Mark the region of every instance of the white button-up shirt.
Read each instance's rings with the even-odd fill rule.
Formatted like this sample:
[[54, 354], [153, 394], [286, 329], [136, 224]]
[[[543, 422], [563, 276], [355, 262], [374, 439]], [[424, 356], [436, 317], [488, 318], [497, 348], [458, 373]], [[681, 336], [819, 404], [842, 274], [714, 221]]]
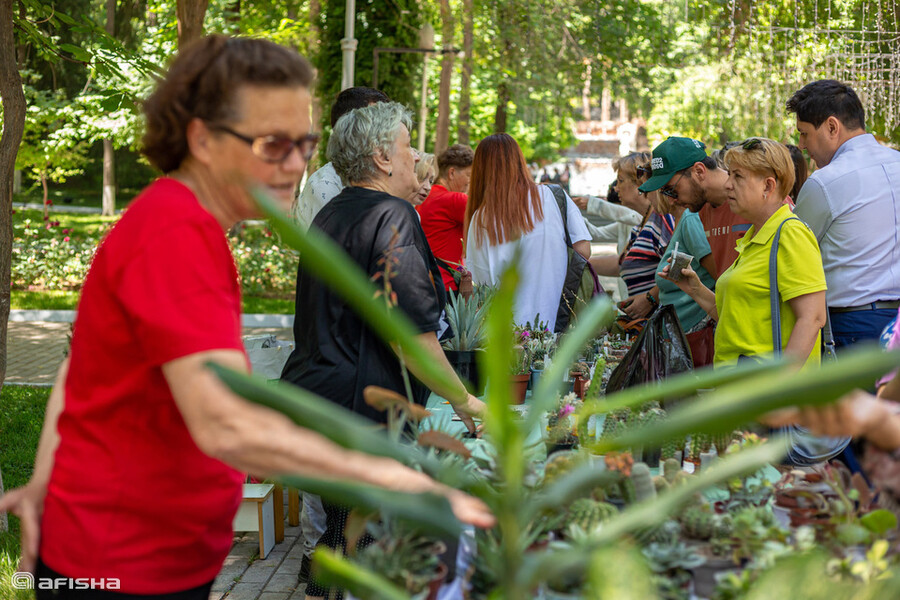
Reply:
[[326, 204], [343, 190], [344, 186], [342, 181], [335, 171], [330, 161], [311, 175], [308, 179], [293, 207], [293, 215], [299, 224], [308, 229], [316, 215]]
[[847, 307], [864, 305], [880, 300], [900, 300], [900, 153], [878, 143], [870, 133], [849, 139], [839, 147], [829, 164], [813, 173], [802, 187], [796, 203], [795, 214], [810, 226], [820, 245], [827, 284], [827, 303], [829, 307]]

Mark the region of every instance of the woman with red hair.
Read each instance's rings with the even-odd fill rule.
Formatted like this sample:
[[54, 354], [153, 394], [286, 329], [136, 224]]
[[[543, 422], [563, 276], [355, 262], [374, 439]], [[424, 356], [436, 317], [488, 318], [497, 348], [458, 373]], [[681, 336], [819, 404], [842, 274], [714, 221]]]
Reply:
[[[562, 212], [550, 187], [536, 185], [530, 176], [522, 151], [514, 138], [506, 133], [490, 135], [480, 142], [475, 153], [465, 219], [466, 237], [466, 263], [476, 284], [497, 284], [503, 272], [513, 260], [518, 260], [522, 277], [517, 289], [514, 316], [515, 323], [540, 322], [555, 323], [568, 263], [566, 236]], [[590, 255], [590, 235], [578, 209], [566, 193], [566, 220], [568, 233], [574, 248], [587, 259]]]

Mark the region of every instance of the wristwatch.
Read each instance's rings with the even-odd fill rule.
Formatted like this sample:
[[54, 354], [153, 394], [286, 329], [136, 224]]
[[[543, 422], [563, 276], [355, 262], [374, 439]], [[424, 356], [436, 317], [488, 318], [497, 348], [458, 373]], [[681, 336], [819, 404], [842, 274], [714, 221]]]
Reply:
[[658, 300], [649, 292], [646, 292], [646, 297], [648, 301], [651, 305], [655, 306], [658, 304]]

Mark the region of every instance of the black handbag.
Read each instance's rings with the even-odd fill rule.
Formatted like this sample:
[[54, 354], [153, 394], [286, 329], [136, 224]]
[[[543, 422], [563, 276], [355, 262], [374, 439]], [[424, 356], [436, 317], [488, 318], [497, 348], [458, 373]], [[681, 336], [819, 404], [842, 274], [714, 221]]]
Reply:
[[590, 262], [574, 249], [571, 240], [567, 226], [567, 210], [566, 195], [563, 189], [558, 185], [549, 185], [561, 213], [567, 248], [567, 269], [553, 332], [563, 332], [580, 310], [584, 308], [593, 297], [602, 293], [602, 288]]
[[[806, 428], [796, 425], [789, 425], [778, 429], [790, 438], [790, 449], [784, 462], [798, 466], [807, 466], [830, 460], [842, 452], [850, 444], [851, 437], [834, 438], [814, 435]], [[800, 219], [793, 217], [782, 222], [774, 236], [770, 256], [770, 296], [772, 319], [773, 350], [776, 356], [780, 356], [782, 352], [781, 319], [780, 307], [781, 299], [777, 284], [777, 256], [781, 231], [786, 222]], [[830, 323], [827, 318], [824, 332], [826, 352], [823, 358], [828, 361], [834, 361], [834, 343], [831, 332]]]

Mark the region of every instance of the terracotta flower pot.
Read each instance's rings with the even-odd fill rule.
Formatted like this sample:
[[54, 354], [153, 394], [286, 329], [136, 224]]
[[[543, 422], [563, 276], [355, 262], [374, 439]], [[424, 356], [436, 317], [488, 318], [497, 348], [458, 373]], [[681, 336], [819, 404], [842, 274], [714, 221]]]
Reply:
[[529, 373], [522, 375], [511, 375], [511, 383], [513, 388], [511, 401], [515, 404], [522, 404], [524, 401], [526, 396], [528, 385], [531, 375]]

